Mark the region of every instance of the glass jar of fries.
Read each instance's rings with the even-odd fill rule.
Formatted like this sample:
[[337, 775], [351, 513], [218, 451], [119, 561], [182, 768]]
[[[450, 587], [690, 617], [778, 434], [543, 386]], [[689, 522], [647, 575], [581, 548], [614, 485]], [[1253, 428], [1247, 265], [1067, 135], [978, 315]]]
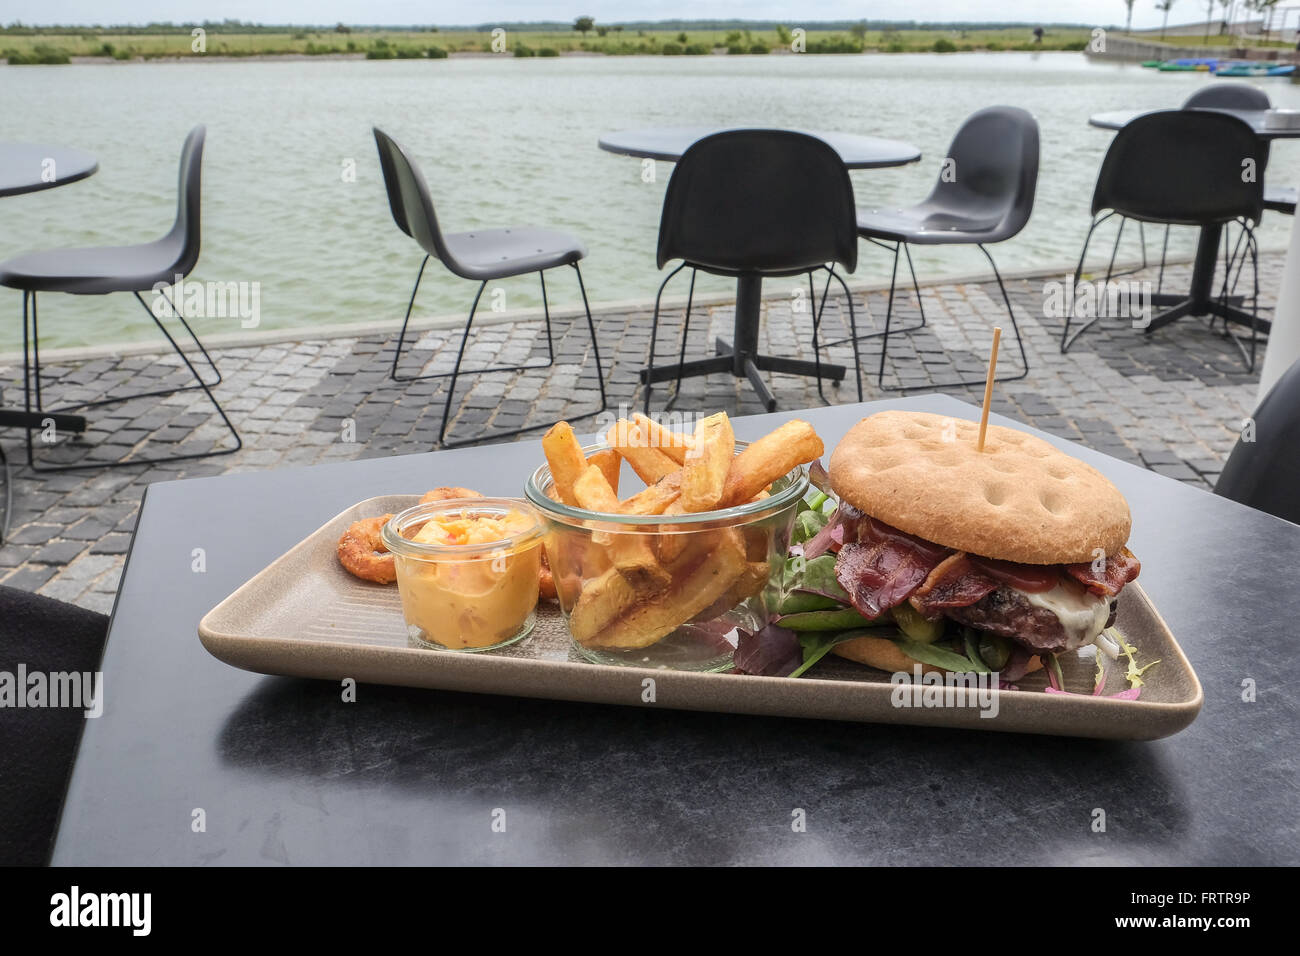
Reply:
[[[698, 671], [729, 670], [739, 629], [754, 631], [768, 623], [770, 605], [778, 596], [780, 575], [797, 505], [810, 486], [805, 465], [764, 480], [765, 489], [737, 506], [692, 513], [654, 499], [678, 494], [670, 476], [619, 503], [625, 510], [653, 512], [640, 514], [590, 509], [562, 502], [549, 464], [541, 466], [527, 481], [525, 497], [546, 519], [546, 551], [558, 597], [578, 654], [593, 663]], [[603, 468], [609, 445], [603, 443], [580, 448], [582, 458]], [[747, 443], [735, 441], [735, 452], [744, 451]], [[617, 489], [617, 461], [611, 483]]]
[[382, 529], [382, 542], [394, 556], [398, 589], [412, 647], [483, 652], [515, 643], [531, 633], [539, 592], [539, 575], [544, 525], [539, 515], [525, 501], [503, 498], [460, 498], [417, 505], [391, 518]]

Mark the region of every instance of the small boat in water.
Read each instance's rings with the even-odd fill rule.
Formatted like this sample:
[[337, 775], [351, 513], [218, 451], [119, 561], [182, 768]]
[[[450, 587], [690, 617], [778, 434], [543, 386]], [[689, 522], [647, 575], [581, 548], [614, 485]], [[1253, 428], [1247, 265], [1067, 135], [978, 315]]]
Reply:
[[1181, 58], [1161, 62], [1156, 68], [1161, 71], [1172, 72], [1192, 71], [1213, 72], [1220, 61], [1216, 58]]
[[1226, 77], [1253, 77], [1290, 76], [1294, 73], [1296, 68], [1294, 64], [1285, 64], [1278, 62], [1259, 61], [1245, 62], [1221, 62], [1214, 71], [1217, 76]]

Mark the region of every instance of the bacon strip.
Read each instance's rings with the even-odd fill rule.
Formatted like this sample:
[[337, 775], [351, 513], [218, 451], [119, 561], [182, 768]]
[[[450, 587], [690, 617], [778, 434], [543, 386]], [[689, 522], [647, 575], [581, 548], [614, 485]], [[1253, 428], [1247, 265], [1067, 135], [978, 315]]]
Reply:
[[1104, 559], [1104, 569], [1099, 572], [1094, 570], [1093, 563], [1078, 563], [1064, 566], [1064, 571], [1082, 584], [1092, 593], [1106, 597], [1114, 597], [1125, 585], [1138, 577], [1141, 566], [1139, 561], [1127, 547], [1117, 555]]
[[962, 551], [951, 555], [934, 568], [922, 584], [909, 598], [911, 605], [924, 616], [932, 620], [941, 617], [944, 610], [952, 608], [965, 607], [975, 604], [999, 586], [998, 580], [976, 568], [967, 554]]
[[906, 600], [926, 579], [929, 574], [949, 553], [948, 549], [935, 545], [864, 516], [858, 524], [857, 541], [846, 542], [839, 551], [835, 568], [836, 578], [847, 593], [853, 606], [868, 618], [875, 618]]

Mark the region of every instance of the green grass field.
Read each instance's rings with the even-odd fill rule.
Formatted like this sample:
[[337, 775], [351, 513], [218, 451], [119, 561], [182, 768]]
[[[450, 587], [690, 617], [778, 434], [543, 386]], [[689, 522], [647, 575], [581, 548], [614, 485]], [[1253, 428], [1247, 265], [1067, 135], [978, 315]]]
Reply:
[[[323, 29], [318, 31], [243, 33], [208, 32], [205, 54], [218, 56], [355, 54], [378, 59], [413, 58], [463, 52], [492, 52], [492, 35], [485, 32], [455, 31], [430, 32], [363, 30], [344, 32]], [[585, 36], [575, 31], [511, 31], [506, 34], [506, 53], [543, 56], [580, 51], [612, 55], [705, 54], [723, 49], [732, 54], [755, 54], [790, 48], [792, 39], [776, 31], [720, 30], [715, 31], [625, 30], [606, 29], [604, 37], [594, 30]], [[1035, 44], [1029, 29], [903, 30], [868, 31], [857, 36], [845, 31], [807, 31], [805, 38], [805, 53], [936, 52], [1019, 50], [1082, 50], [1090, 34], [1084, 29], [1049, 29], [1041, 44]], [[0, 29], [0, 54], [15, 62], [64, 62], [71, 57], [97, 56], [130, 59], [194, 55], [190, 33], [61, 32], [53, 33], [15, 33]]]

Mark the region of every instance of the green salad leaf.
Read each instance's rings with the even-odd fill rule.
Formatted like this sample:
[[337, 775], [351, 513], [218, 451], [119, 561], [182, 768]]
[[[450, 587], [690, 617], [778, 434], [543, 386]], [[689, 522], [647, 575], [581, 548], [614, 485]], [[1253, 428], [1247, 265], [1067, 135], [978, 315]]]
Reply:
[[871, 634], [870, 630], [861, 629], [848, 631], [819, 633], [800, 633], [799, 638], [803, 651], [803, 663], [787, 676], [792, 677], [799, 677], [824, 657], [838, 644]]
[[783, 614], [775, 621], [781, 626], [797, 632], [814, 631], [833, 631], [874, 626], [892, 623], [888, 618], [874, 620], [866, 618], [854, 608], [837, 607], [832, 609], [813, 610], [804, 612]]
[[778, 615], [787, 615], [826, 610], [843, 610], [843, 605], [834, 599], [826, 596], [803, 592], [791, 592], [786, 594], [779, 604], [777, 609]]
[[987, 672], [987, 668], [982, 662], [978, 665], [963, 655], [933, 644], [928, 644], [906, 639], [896, 641], [903, 653], [914, 660], [958, 673]]

